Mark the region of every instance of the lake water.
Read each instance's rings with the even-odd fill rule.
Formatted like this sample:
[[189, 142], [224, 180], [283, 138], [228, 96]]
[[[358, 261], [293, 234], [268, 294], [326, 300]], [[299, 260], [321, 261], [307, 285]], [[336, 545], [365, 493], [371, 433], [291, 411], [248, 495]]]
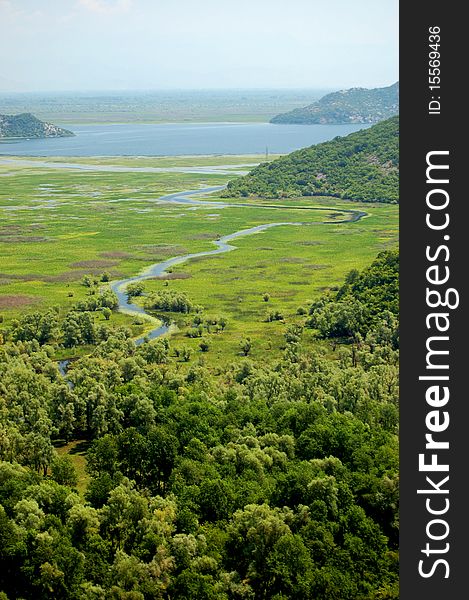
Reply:
[[264, 154], [267, 147], [270, 153], [286, 153], [356, 131], [365, 127], [364, 125], [275, 125], [267, 123], [199, 123], [195, 124], [129, 124], [107, 125], [67, 125], [77, 136], [69, 138], [55, 138], [8, 141], [0, 142], [0, 155], [33, 156], [143, 156], [226, 154]]

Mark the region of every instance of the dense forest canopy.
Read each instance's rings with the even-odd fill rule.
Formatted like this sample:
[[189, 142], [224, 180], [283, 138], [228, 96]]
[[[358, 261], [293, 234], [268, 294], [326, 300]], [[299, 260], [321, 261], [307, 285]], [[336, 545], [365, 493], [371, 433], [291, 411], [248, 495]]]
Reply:
[[[204, 351], [188, 361], [167, 337], [135, 346], [128, 330], [104, 324], [97, 330], [89, 316], [94, 311], [115, 310], [115, 298], [108, 292], [103, 301], [75, 306], [64, 318], [54, 311], [26, 315], [0, 333], [0, 598], [53, 599], [330, 600], [397, 600], [398, 487], [398, 254], [387, 250], [362, 272], [352, 271], [338, 291], [321, 297], [296, 323], [286, 323], [282, 359], [257, 364], [241, 351], [228, 369], [218, 370], [204, 360]], [[90, 354], [71, 363], [64, 378], [53, 356], [65, 345], [86, 343], [92, 346]], [[77, 472], [70, 455], [56, 452], [65, 442], [86, 447], [87, 486], [77, 488]], [[167, 310], [191, 310], [188, 296], [154, 295], [149, 302]], [[314, 347], [303, 342], [306, 329], [318, 338]]]
[[399, 196], [399, 117], [394, 117], [368, 128], [352, 134], [296, 151], [269, 163], [261, 164], [247, 175], [229, 182], [225, 195], [230, 196], [257, 196], [269, 198], [277, 198], [293, 196], [331, 196], [346, 199], [373, 202], [397, 203]]
[[399, 82], [387, 87], [371, 89], [361, 88], [353, 88], [328, 94], [313, 104], [278, 115], [271, 119], [270, 123], [281, 124], [330, 124], [363, 123], [373, 124], [397, 115], [399, 111]]
[[42, 121], [30, 113], [22, 113], [15, 115], [10, 115], [0, 114], [0, 138], [35, 138], [58, 137], [66, 137], [75, 136], [72, 132], [61, 128], [56, 125]]

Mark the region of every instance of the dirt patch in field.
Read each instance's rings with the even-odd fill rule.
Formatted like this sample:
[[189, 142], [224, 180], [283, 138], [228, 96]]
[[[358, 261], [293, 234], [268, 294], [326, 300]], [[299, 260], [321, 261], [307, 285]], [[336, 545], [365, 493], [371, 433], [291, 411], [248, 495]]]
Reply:
[[295, 264], [301, 264], [305, 262], [304, 259], [300, 258], [290, 257], [285, 257], [278, 260], [282, 263]]
[[88, 260], [78, 261], [69, 265], [70, 267], [75, 269], [78, 268], [84, 268], [93, 269], [104, 268], [108, 268], [116, 266], [120, 262], [109, 260], [102, 260], [96, 259], [94, 260]]
[[275, 297], [278, 298], [289, 298], [293, 297], [297, 295], [297, 292], [290, 290], [291, 291], [283, 290], [282, 291], [278, 291], [275, 293]]
[[332, 267], [332, 265], [322, 264], [311, 264], [307, 265], [303, 265], [302, 269], [307, 272], [311, 272], [319, 270], [328, 269]]
[[8, 236], [28, 233], [35, 230], [40, 229], [44, 229], [44, 226], [38, 223], [34, 223], [27, 226], [23, 226], [12, 224], [7, 224], [0, 227], [0, 237], [4, 236]]
[[23, 295], [4, 295], [0, 297], [0, 309], [11, 308], [16, 308], [35, 304], [40, 303], [41, 300], [39, 298]]
[[13, 274], [4, 273], [0, 273], [0, 278], [4, 279], [13, 280], [32, 281], [30, 280], [37, 279], [33, 275], [29, 274], [25, 275]]
[[13, 235], [0, 235], [0, 242], [5, 243], [32, 243], [49, 242], [53, 240], [42, 236], [35, 236]]
[[115, 259], [119, 259], [132, 258], [132, 256], [130, 253], [122, 251], [105, 251], [107, 252], [103, 252], [99, 255], [104, 258]]
[[0, 237], [3, 236], [9, 236], [13, 234], [17, 234], [22, 233], [26, 230], [20, 226], [11, 224], [12, 225], [5, 225], [1, 227], [0, 228]]
[[189, 252], [185, 247], [178, 245], [156, 245], [143, 245], [133, 247], [137, 250], [142, 251], [154, 257], [163, 257], [163, 258], [186, 254]]
[[192, 276], [191, 274], [183, 272], [179, 272], [181, 273], [169, 273], [159, 276], [153, 278], [153, 279], [160, 280], [181, 280], [191, 278]]
[[[0, 273], [0, 280], [4, 279], [9, 282], [15, 280], [27, 282], [36, 281], [41, 281], [53, 283], [60, 282], [71, 282], [78, 281], [85, 275], [102, 275], [102, 269], [77, 269], [72, 271], [67, 271], [63, 273], [55, 275], [33, 274], [35, 273], [23, 274], [14, 274]], [[118, 279], [123, 275], [120, 271], [111, 270], [110, 273], [111, 279]]]
[[[102, 274], [102, 269], [98, 269], [77, 269], [73, 271], [68, 271], [57, 275], [45, 276], [40, 277], [43, 281], [55, 283], [56, 282], [71, 282], [78, 281], [86, 275], [96, 275], [98, 276]], [[124, 275], [118, 271], [113, 270], [109, 272], [111, 280], [119, 279]]]
[[203, 240], [207, 239], [212, 240], [216, 239], [221, 235], [218, 233], [202, 233], [198, 234], [195, 234], [191, 236], [188, 236], [188, 239], [195, 240]]

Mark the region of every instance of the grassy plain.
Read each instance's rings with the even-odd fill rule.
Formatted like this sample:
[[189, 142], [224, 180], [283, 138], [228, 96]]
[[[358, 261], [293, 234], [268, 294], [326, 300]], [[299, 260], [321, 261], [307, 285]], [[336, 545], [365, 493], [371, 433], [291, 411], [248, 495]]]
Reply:
[[[83, 171], [49, 167], [34, 167], [29, 160], [0, 165], [0, 312], [6, 323], [26, 311], [58, 306], [65, 310], [86, 295], [87, 289], [80, 283], [84, 274], [109, 272], [113, 280], [134, 275], [149, 265], [177, 255], [214, 249], [212, 240], [241, 229], [272, 222], [301, 222], [305, 225], [287, 225], [235, 240], [236, 251], [191, 261], [173, 269], [184, 278], [167, 281], [152, 280], [145, 283], [148, 292], [167, 287], [187, 292], [193, 301], [204, 306], [206, 315], [224, 315], [228, 324], [222, 333], [206, 335], [210, 342], [209, 352], [203, 354], [198, 347], [200, 340], [185, 336], [193, 318], [174, 316], [180, 330], [172, 335], [174, 345], [192, 347], [194, 354], [220, 365], [231, 361], [239, 351], [239, 341], [247, 336], [253, 340], [252, 358], [280, 352], [286, 326], [298, 319], [296, 311], [327, 289], [339, 284], [349, 269], [367, 266], [380, 250], [396, 245], [398, 233], [398, 209], [394, 205], [353, 203], [330, 198], [281, 199], [278, 208], [261, 207], [276, 203], [252, 199], [244, 207], [192, 206], [157, 203], [158, 198], [169, 193], [225, 183], [236, 175], [168, 172], [159, 173]], [[62, 159], [64, 161], [100, 165], [175, 167], [257, 163], [262, 157], [223, 157], [133, 158], [111, 158]], [[340, 215], [331, 208], [362, 210], [369, 214], [357, 223], [333, 223]], [[286, 321], [265, 322], [266, 314], [278, 310]], [[132, 317], [113, 314], [111, 324], [132, 323]], [[322, 209], [313, 211], [298, 209], [313, 205]], [[263, 293], [271, 295], [268, 303], [263, 300]]]
[[11, 114], [30, 111], [41, 119], [62, 125], [77, 124], [194, 122], [265, 122], [275, 115], [309, 104], [331, 90], [180, 90], [128, 92], [51, 93], [47, 94], [20, 93], [14, 94], [0, 94], [0, 114]]
[[[7, 166], [9, 162], [20, 163], [13, 165], [17, 168], [23, 164], [26, 168], [30, 163], [52, 163], [56, 164], [93, 165], [97, 167], [108, 166], [120, 166], [129, 168], [152, 167], [160, 168], [221, 166], [226, 165], [257, 165], [261, 161], [265, 160], [265, 156], [257, 154], [235, 155], [216, 155], [158, 156], [153, 157], [147, 156], [112, 156], [60, 157], [56, 156], [44, 157], [30, 157], [0, 156], [0, 164]], [[272, 160], [282, 155], [271, 153], [268, 157]]]

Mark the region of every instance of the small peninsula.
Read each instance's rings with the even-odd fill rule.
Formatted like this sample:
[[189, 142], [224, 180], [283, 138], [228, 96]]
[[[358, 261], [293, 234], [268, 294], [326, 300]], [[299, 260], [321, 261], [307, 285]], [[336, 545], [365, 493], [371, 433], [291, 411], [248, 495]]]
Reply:
[[23, 113], [15, 115], [8, 115], [0, 114], [0, 138], [39, 138], [62, 137], [70, 137], [75, 135], [74, 133], [50, 123], [42, 121], [30, 113]]

